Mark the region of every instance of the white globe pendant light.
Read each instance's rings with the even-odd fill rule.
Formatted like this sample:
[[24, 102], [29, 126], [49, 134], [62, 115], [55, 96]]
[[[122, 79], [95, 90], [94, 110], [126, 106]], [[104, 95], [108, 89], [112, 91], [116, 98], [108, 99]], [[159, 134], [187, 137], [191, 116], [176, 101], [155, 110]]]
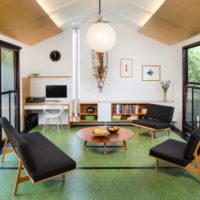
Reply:
[[93, 50], [97, 52], [105, 52], [111, 49], [113, 46], [116, 40], [116, 36], [115, 32], [111, 26], [106, 23], [105, 24], [102, 20], [101, 13], [101, 1], [99, 0], [99, 15], [100, 17], [98, 21], [88, 29], [87, 36], [87, 42], [89, 47]]

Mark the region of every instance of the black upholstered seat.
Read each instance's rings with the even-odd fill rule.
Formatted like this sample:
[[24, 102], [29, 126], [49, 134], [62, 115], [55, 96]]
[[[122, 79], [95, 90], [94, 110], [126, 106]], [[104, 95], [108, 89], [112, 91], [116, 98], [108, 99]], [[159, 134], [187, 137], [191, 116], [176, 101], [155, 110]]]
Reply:
[[69, 171], [76, 168], [76, 164], [74, 160], [73, 160], [56, 146], [42, 135], [39, 133], [31, 133], [24, 136], [24, 138], [27, 143], [26, 151], [28, 151], [29, 155], [28, 159], [24, 157], [24, 165], [27, 165], [27, 170], [29, 174], [35, 182], [54, 176], [58, 174], [61, 174], [67, 171]]
[[137, 134], [139, 134], [139, 128], [144, 128], [151, 131], [152, 140], [156, 131], [165, 130], [167, 130], [169, 134], [169, 132], [172, 118], [173, 116], [174, 109], [173, 107], [160, 105], [154, 104], [149, 104], [147, 108], [147, 112], [146, 116], [142, 119], [134, 120], [132, 122], [133, 125], [137, 127]]
[[182, 142], [171, 139], [168, 140], [156, 146], [151, 149], [150, 150], [150, 155], [161, 159], [178, 165], [185, 166], [189, 163], [189, 160], [185, 159], [184, 156], [184, 151], [187, 145], [187, 143]]
[[67, 155], [62, 151], [55, 145], [44, 136], [38, 132], [26, 134], [19, 134], [8, 121], [6, 118], [1, 118], [1, 125], [4, 130], [9, 141], [12, 147], [15, 151], [19, 159], [20, 164], [18, 170], [18, 174], [20, 175], [22, 165], [24, 166], [29, 176], [25, 178], [19, 176], [16, 182], [15, 190], [14, 191], [14, 195], [16, 194], [17, 188], [18, 183], [25, 181], [30, 177], [31, 181], [35, 183], [59, 175], [61, 175], [71, 170], [76, 168], [76, 162]]
[[[159, 159], [161, 159], [183, 167], [196, 173], [200, 176], [200, 168], [199, 164], [200, 160], [199, 154], [200, 156], [200, 132], [199, 130], [194, 132], [193, 133], [187, 143], [178, 141], [177, 140], [169, 139], [166, 141], [150, 149], [149, 154], [157, 159], [157, 164], [159, 164]], [[195, 162], [192, 164], [193, 160]]]
[[160, 120], [152, 119], [141, 119], [137, 120], [134, 120], [133, 123], [136, 124], [146, 127], [149, 127], [157, 130], [162, 129], [168, 128], [170, 127], [170, 123], [161, 121]]

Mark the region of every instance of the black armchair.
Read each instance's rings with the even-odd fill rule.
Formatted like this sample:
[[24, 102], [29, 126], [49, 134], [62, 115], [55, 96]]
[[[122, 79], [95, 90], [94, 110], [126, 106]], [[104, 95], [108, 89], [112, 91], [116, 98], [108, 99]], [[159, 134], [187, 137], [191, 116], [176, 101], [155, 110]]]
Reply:
[[160, 168], [159, 167], [159, 159], [164, 160], [177, 165], [195, 173], [198, 174], [198, 175], [200, 179], [200, 131], [195, 131], [191, 136], [188, 142], [187, 143], [178, 141], [177, 140], [169, 139], [166, 141], [150, 149], [150, 150], [149, 154], [154, 157], [156, 158], [156, 169]]
[[168, 131], [168, 134], [170, 134], [171, 121], [173, 116], [174, 108], [169, 106], [158, 105], [154, 104], [149, 104], [147, 108], [147, 112], [146, 116], [143, 119], [133, 120], [131, 124], [137, 127], [137, 135], [139, 135], [139, 129], [142, 128], [149, 130], [151, 133], [151, 138], [153, 139], [155, 135], [155, 132], [160, 131]]
[[[26, 181], [31, 180], [32, 183], [36, 183], [52, 178], [56, 176], [62, 176], [63, 181], [65, 177], [65, 173], [76, 168], [76, 162], [67, 155], [40, 133], [36, 132], [22, 135], [18, 133], [8, 121], [6, 118], [1, 118], [0, 123], [5, 132], [7, 138], [4, 146], [2, 158], [2, 163], [6, 153], [10, 153], [13, 149], [17, 156], [19, 161], [16, 181], [13, 194], [16, 195], [19, 183], [25, 182]], [[22, 166], [25, 170], [26, 174], [25, 176], [21, 176]], [[8, 151], [7, 149], [7, 145], [9, 139], [11, 147]]]

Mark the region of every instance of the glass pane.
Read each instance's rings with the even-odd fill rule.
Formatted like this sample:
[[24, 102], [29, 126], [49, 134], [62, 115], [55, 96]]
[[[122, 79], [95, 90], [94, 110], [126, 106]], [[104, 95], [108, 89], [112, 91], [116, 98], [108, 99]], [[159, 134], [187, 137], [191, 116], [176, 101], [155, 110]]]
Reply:
[[1, 102], [2, 110], [2, 117], [6, 117], [9, 121], [10, 120], [11, 123], [14, 127], [15, 125], [15, 96], [13, 92], [11, 95], [10, 93], [11, 100], [10, 117], [9, 114], [9, 94], [2, 95], [2, 104]]
[[194, 129], [198, 129], [200, 126], [200, 90], [196, 89], [194, 89], [194, 103], [193, 101], [194, 105], [194, 111], [193, 115], [194, 123]]
[[1, 80], [1, 86], [2, 92], [4, 92], [10, 90], [14, 90], [14, 54], [13, 50], [5, 49], [6, 48], [1, 48]]
[[190, 49], [188, 49], [188, 82], [196, 82], [200, 83], [200, 46], [195, 47]]
[[186, 95], [186, 126], [191, 127], [192, 127], [192, 89], [190, 88], [188, 88]]

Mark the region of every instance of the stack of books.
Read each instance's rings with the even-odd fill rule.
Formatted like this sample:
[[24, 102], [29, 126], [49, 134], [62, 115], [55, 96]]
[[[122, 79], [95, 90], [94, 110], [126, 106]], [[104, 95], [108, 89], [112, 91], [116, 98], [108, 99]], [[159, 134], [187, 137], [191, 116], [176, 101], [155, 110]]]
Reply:
[[113, 115], [112, 118], [112, 120], [119, 121], [117, 120], [121, 120], [121, 115]]

